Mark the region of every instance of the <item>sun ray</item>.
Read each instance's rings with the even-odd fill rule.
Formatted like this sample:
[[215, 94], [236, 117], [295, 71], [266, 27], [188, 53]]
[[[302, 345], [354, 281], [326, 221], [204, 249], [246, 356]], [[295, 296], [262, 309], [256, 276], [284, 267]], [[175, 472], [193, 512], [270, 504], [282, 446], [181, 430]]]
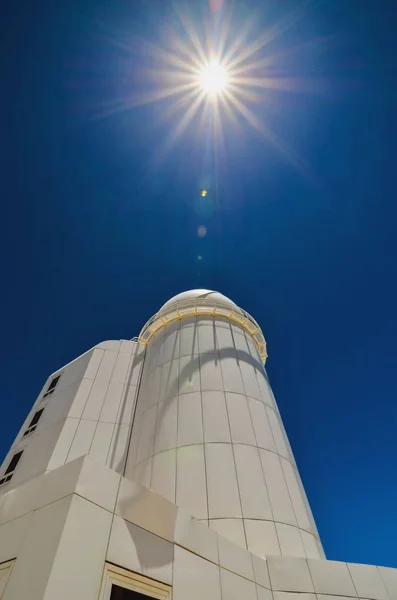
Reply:
[[162, 150], [163, 155], [167, 154], [176, 142], [182, 135], [198, 111], [204, 99], [204, 94], [200, 94], [194, 101], [190, 106], [181, 119], [175, 126], [167, 137]]
[[150, 53], [156, 58], [167, 65], [176, 69], [180, 69], [193, 74], [199, 65], [199, 62], [193, 62], [191, 56], [189, 62], [174, 53], [158, 47], [152, 46], [150, 49]]
[[278, 135], [262, 122], [260, 122], [248, 108], [234, 96], [230, 94], [228, 97], [230, 101], [251, 126], [263, 135], [288, 161], [291, 164], [305, 177], [314, 181], [314, 177], [312, 171], [307, 163], [301, 158], [290, 148], [281, 139]]
[[252, 31], [255, 20], [252, 16], [251, 19], [241, 26], [233, 42], [230, 43], [226, 51], [225, 48], [224, 60], [228, 67], [232, 69], [233, 65], [232, 56], [240, 56], [241, 51], [245, 44], [245, 40], [249, 35]]
[[231, 60], [228, 63], [230, 69], [232, 69], [243, 63], [257, 53], [263, 48], [269, 44], [298, 22], [304, 13], [305, 5], [300, 5], [295, 8], [276, 24], [271, 27], [259, 38], [246, 47], [245, 50], [236, 55], [235, 59]]
[[207, 59], [207, 55], [206, 51], [201, 42], [196, 30], [194, 26], [191, 22], [189, 16], [181, 11], [179, 13], [179, 18], [185, 30], [188, 35], [188, 39], [192, 42], [192, 44], [201, 64], [205, 63]]
[[225, 53], [227, 46], [228, 39], [231, 37], [233, 26], [231, 17], [229, 12], [225, 17], [223, 21], [222, 27], [220, 27], [219, 35], [218, 36], [216, 52], [221, 59], [225, 61]]
[[186, 93], [196, 89], [196, 83], [191, 83], [175, 86], [170, 86], [161, 90], [157, 89], [151, 92], [146, 93], [134, 98], [123, 98], [119, 100], [113, 100], [107, 103], [102, 103], [96, 107], [93, 117], [95, 119], [101, 119], [142, 106], [155, 103], [164, 100], [169, 99], [175, 96], [186, 94]]
[[221, 105], [224, 101], [223, 97], [218, 97], [214, 103], [214, 126], [213, 133], [214, 137], [217, 141], [217, 147], [220, 152], [224, 155], [225, 151], [224, 138], [222, 122]]
[[197, 98], [198, 92], [196, 88], [194, 88], [188, 92], [188, 93], [173, 99], [172, 103], [165, 107], [164, 111], [162, 113], [161, 120], [166, 121], [172, 118], [174, 118], [177, 113], [181, 111], [186, 111], [190, 107], [192, 102]]

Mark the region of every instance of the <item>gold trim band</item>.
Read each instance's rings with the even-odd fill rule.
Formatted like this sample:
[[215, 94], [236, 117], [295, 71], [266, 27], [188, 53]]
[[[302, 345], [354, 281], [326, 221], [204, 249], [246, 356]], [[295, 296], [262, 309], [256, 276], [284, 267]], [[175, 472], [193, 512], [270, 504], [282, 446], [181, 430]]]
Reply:
[[198, 298], [193, 301], [189, 300], [178, 303], [173, 307], [158, 312], [146, 323], [141, 332], [139, 338], [140, 343], [147, 345], [153, 336], [166, 326], [178, 320], [183, 320], [184, 318], [201, 316], [220, 317], [224, 318], [241, 326], [251, 336], [255, 343], [263, 363], [266, 363], [267, 356], [266, 342], [262, 332], [259, 326], [253, 318], [246, 312], [236, 306], [236, 310], [224, 307], [216, 301], [205, 298]]

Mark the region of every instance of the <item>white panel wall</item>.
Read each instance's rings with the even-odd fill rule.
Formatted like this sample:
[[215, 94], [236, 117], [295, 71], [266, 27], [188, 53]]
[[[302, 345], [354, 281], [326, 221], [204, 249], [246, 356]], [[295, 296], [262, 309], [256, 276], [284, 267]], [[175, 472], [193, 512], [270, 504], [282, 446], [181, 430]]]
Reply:
[[[94, 348], [55, 373], [48, 379], [18, 435], [0, 470], [0, 479], [14, 453], [23, 449], [24, 453], [10, 482], [0, 488], [0, 493], [43, 472], [52, 470], [82, 455], [88, 454], [119, 472], [124, 470], [138, 383], [145, 350], [133, 341], [104, 341]], [[35, 412], [41, 408], [45, 408], [35, 431], [24, 437], [23, 436]], [[44, 396], [52, 379], [60, 373], [61, 377], [53, 393], [45, 398]]]
[[[12, 456], [20, 450], [25, 450], [11, 481], [0, 488], [0, 493], [47, 470], [58, 445], [59, 439], [69, 437], [69, 442], [72, 442], [70, 436], [64, 436], [63, 431], [64, 427], [69, 432], [76, 428], [74, 423], [70, 423], [67, 417], [75, 399], [79, 396], [79, 391], [84, 375], [93, 357], [94, 350], [91, 350], [51, 375], [47, 380], [26, 419], [0, 470], [0, 477], [7, 467]], [[23, 436], [36, 411], [44, 407], [43, 413], [35, 431], [24, 437]], [[43, 397], [52, 379], [61, 373], [58, 384], [51, 395]]]
[[120, 473], [125, 469], [126, 451], [129, 441], [131, 424], [135, 407], [136, 389], [139, 382], [139, 378], [145, 350], [135, 342], [122, 340], [105, 342], [97, 346], [94, 351], [94, 356], [85, 373], [81, 385], [84, 391], [85, 403], [82, 396], [77, 397], [71, 408], [69, 416], [78, 419], [78, 425], [67, 455], [67, 461], [72, 460], [84, 454], [88, 454], [104, 463]]
[[302, 490], [295, 464], [275, 402], [253, 340], [237, 325], [218, 318], [198, 318], [175, 322], [161, 330], [150, 342], [147, 348], [126, 470], [127, 476], [138, 480], [177, 504], [224, 535], [259, 554], [268, 553], [307, 557], [320, 557], [317, 532], [305, 497]]
[[[302, 553], [300, 530], [290, 525], [265, 520], [245, 519], [218, 519], [211, 524], [212, 529], [191, 518], [186, 512], [155, 493], [126, 478], [120, 478], [115, 472], [84, 457], [51, 473], [35, 478], [4, 495], [0, 502], [0, 595], [3, 600], [69, 600], [74, 597], [89, 600], [108, 599], [110, 594], [100, 594], [105, 562], [113, 569], [123, 568], [123, 581], [137, 581], [137, 573], [158, 588], [161, 583], [171, 587], [173, 600], [300, 600], [397, 600], [397, 569], [298, 557], [273, 556], [287, 542], [289, 550], [293, 538], [297, 555]], [[223, 537], [224, 532], [230, 533], [232, 525], [237, 544], [243, 545], [241, 534], [256, 550], [254, 555]], [[161, 485], [168, 485], [165, 473]], [[166, 459], [162, 466], [169, 473]], [[120, 578], [117, 584], [124, 585]]]

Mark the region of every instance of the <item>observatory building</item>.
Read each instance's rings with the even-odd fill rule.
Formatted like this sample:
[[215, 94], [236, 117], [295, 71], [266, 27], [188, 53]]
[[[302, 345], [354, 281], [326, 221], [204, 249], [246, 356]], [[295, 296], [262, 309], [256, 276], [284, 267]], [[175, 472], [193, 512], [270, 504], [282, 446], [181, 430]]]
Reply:
[[137, 339], [102, 342], [53, 374], [47, 380], [0, 468], [0, 600], [397, 600], [397, 569], [327, 560], [265, 370], [266, 345], [263, 333], [254, 318], [221, 293], [205, 290], [192, 290], [173, 297], [146, 323]]

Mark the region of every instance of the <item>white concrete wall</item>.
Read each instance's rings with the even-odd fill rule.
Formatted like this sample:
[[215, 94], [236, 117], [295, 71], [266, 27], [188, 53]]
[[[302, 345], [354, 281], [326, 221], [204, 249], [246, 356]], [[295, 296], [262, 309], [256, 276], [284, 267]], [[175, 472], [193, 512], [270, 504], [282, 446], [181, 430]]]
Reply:
[[[25, 450], [10, 482], [0, 487], [0, 494], [7, 490], [44, 472], [53, 470], [77, 457], [87, 454], [120, 472], [124, 470], [135, 399], [144, 350], [135, 342], [122, 340], [103, 342], [50, 376], [41, 391], [3, 463], [0, 469], [0, 479], [13, 455], [20, 450]], [[45, 408], [35, 431], [23, 438], [23, 435], [36, 411]], [[52, 378], [61, 373], [61, 378], [53, 393], [45, 398], [44, 395]]]
[[[397, 569], [325, 560], [269, 556], [264, 560], [226, 539], [159, 495], [99, 464], [85, 456], [35, 479], [0, 497], [0, 597], [4, 600], [69, 600], [74, 597], [94, 600], [110, 600], [100, 593], [102, 576], [106, 562], [124, 569], [124, 574], [132, 580], [137, 574], [172, 587], [172, 600], [357, 600], [397, 600]], [[1, 575], [2, 563], [6, 565], [5, 577]]]
[[148, 344], [128, 458], [126, 475], [153, 489], [226, 537], [258, 555], [276, 554], [320, 558], [323, 553], [311, 513], [278, 411], [254, 342], [242, 328], [223, 319], [197, 317], [174, 322], [159, 332]]
[[[135, 342], [127, 341], [108, 341], [96, 346], [92, 357], [80, 385], [79, 390], [67, 416], [73, 424], [74, 436], [68, 447], [65, 462], [86, 454], [121, 473], [125, 469], [126, 451], [129, 441], [136, 394], [145, 349]], [[55, 468], [60, 465], [52, 462], [49, 468]]]
[[[94, 351], [91, 350], [51, 375], [47, 380], [32, 407], [0, 469], [0, 477], [8, 465], [13, 455], [20, 450], [24, 450], [23, 454], [11, 481], [0, 488], [0, 493], [46, 471], [60, 439], [64, 436], [64, 431], [68, 426], [67, 419], [68, 413], [79, 389], [83, 377], [91, 361]], [[27, 436], [23, 436], [35, 412], [44, 407], [44, 411], [35, 431]], [[60, 380], [52, 395], [44, 397], [50, 382], [58, 373], [62, 373]]]

